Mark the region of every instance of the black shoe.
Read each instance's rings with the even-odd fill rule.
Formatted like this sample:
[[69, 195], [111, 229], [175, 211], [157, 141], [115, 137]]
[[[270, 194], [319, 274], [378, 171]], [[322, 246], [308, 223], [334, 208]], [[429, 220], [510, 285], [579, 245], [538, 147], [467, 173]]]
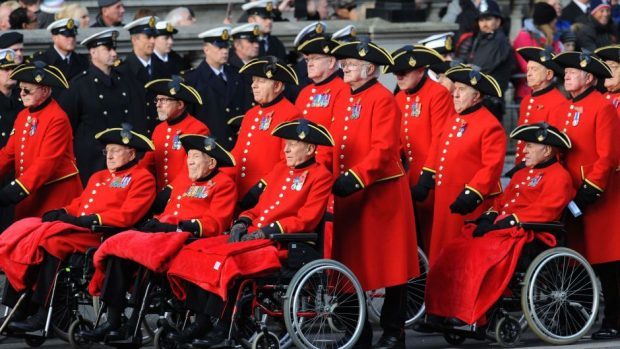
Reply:
[[96, 328], [92, 330], [82, 331], [81, 333], [81, 337], [89, 341], [94, 342], [99, 342], [103, 341], [106, 337], [111, 336], [120, 336], [119, 327], [114, 325], [109, 322], [105, 322]]
[[430, 323], [429, 323], [422, 321], [421, 322], [417, 322], [413, 324], [412, 329], [413, 330], [420, 333], [434, 333], [439, 331], [438, 327]]
[[226, 340], [227, 336], [227, 332], [225, 327], [220, 325], [216, 325], [205, 337], [204, 339], [197, 339], [193, 340], [191, 344], [193, 348], [210, 348], [218, 346], [222, 344]]
[[596, 332], [592, 334], [592, 339], [597, 340], [602, 340], [615, 339], [619, 337], [620, 336], [620, 332], [616, 329], [612, 328], [602, 328]]
[[195, 321], [187, 326], [180, 332], [172, 331], [168, 333], [167, 338], [172, 341], [179, 343], [191, 343], [194, 339], [198, 339], [205, 335], [209, 329], [199, 325]]
[[459, 319], [452, 317], [450, 318], [446, 318], [444, 321], [444, 325], [452, 327], [458, 327], [465, 326], [466, 324], [465, 322]]
[[379, 349], [405, 349], [405, 336], [395, 336], [383, 334], [379, 340], [372, 348]]
[[40, 330], [44, 329], [46, 321], [47, 313], [45, 310], [41, 309], [31, 316], [24, 320], [20, 321], [11, 321], [8, 325], [9, 330], [16, 332], [31, 332]]

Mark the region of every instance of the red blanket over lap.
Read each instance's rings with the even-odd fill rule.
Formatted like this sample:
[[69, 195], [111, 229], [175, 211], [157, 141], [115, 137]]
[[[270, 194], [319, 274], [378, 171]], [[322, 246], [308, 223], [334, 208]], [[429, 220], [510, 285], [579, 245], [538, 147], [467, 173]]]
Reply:
[[[468, 224], [463, 227], [461, 236], [442, 249], [436, 261], [429, 271], [426, 286], [425, 301], [427, 313], [444, 317], [455, 317], [471, 325], [482, 317], [497, 301], [503, 293], [511, 279], [524, 245], [534, 239], [535, 234], [525, 231], [521, 228], [511, 228], [489, 232], [481, 238], [473, 238], [472, 233], [476, 225]], [[555, 240], [550, 234], [542, 233], [540, 238], [547, 243], [555, 245]]]
[[227, 243], [228, 236], [218, 236], [197, 241], [183, 248], [171, 263], [168, 275], [172, 290], [179, 299], [185, 300], [184, 280], [190, 282], [204, 289], [214, 293], [226, 300], [230, 282], [241, 276], [248, 276], [272, 270], [278, 270], [281, 266], [278, 256], [278, 251], [272, 241], [264, 239], [235, 243]]
[[91, 232], [90, 230], [59, 221], [49, 222], [41, 222], [40, 218], [33, 217], [19, 220], [6, 229], [0, 236], [0, 269], [4, 270], [7, 278], [13, 288], [19, 292], [29, 286], [25, 284], [25, 278], [29, 267], [40, 264], [43, 258], [43, 249], [57, 258], [63, 260], [71, 253], [78, 252], [85, 252], [88, 248], [97, 246], [100, 242], [100, 235]]
[[105, 260], [110, 256], [114, 256], [133, 261], [157, 273], [164, 273], [168, 268], [169, 264], [172, 259], [184, 245], [185, 241], [192, 235], [186, 232], [178, 233], [147, 233], [134, 230], [130, 230], [115, 235], [107, 239], [96, 252], [94, 256], [93, 261], [95, 268], [95, 272], [89, 286], [89, 293], [94, 296], [99, 295], [102, 287], [105, 276]]

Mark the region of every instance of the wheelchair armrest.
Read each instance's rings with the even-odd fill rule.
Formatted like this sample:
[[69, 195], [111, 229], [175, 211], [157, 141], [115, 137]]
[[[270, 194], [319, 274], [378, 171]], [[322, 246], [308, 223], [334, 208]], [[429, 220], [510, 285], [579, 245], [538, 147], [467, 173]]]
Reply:
[[318, 234], [314, 233], [285, 233], [283, 234], [275, 234], [271, 236], [271, 240], [279, 242], [301, 242], [318, 241]]
[[563, 223], [556, 221], [552, 222], [521, 222], [520, 224], [523, 229], [528, 230], [537, 231], [541, 231], [553, 233], [563, 233], [565, 228]]
[[92, 232], [100, 233], [104, 234], [102, 239], [104, 240], [113, 235], [120, 232], [127, 230], [128, 229], [116, 227], [103, 225], [92, 225], [91, 228]]

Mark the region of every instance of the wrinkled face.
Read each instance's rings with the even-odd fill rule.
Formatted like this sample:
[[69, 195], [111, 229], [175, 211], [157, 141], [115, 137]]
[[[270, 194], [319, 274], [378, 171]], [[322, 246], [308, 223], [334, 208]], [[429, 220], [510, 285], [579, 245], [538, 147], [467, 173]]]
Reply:
[[187, 162], [189, 178], [194, 181], [207, 176], [214, 170], [217, 164], [216, 160], [205, 153], [194, 149], [190, 149], [187, 154]]
[[228, 47], [221, 48], [218, 46], [211, 43], [204, 43], [203, 50], [209, 62], [213, 62], [219, 65], [222, 65], [227, 63], [229, 55], [229, 51]]
[[492, 33], [496, 31], [500, 26], [502, 21], [498, 18], [494, 17], [490, 16], [492, 17], [484, 17], [478, 20], [478, 23], [480, 30], [481, 33]]
[[160, 35], [155, 38], [155, 42], [154, 46], [157, 52], [161, 54], [165, 54], [169, 53], [172, 49], [172, 46], [174, 41], [172, 35]]
[[591, 74], [581, 70], [574, 68], [565, 68], [564, 80], [564, 86], [567, 92], [572, 93], [578, 93], [582, 90], [586, 88], [590, 79], [589, 76], [591, 77]]
[[140, 34], [135, 34], [131, 36], [131, 40], [134, 52], [139, 56], [148, 56], [152, 55], [154, 49], [155, 41], [155, 37], [153, 36], [147, 35], [143, 33], [138, 33]]
[[281, 82], [261, 77], [253, 76], [252, 79], [252, 84], [251, 86], [254, 98], [257, 103], [262, 104], [268, 103], [275, 99], [275, 97], [279, 94], [279, 90], [282, 83]]
[[62, 35], [52, 35], [52, 40], [55, 46], [60, 50], [66, 51], [68, 52], [72, 52], [75, 50], [76, 44], [76, 38], [74, 37], [69, 37]]
[[535, 90], [535, 91], [545, 87], [548, 81], [549, 83], [553, 76], [546, 67], [539, 63], [534, 61], [527, 61], [527, 70], [526, 77], [528, 86]]
[[253, 42], [247, 39], [236, 39], [234, 42], [235, 51], [239, 57], [245, 62], [246, 62], [254, 58], [258, 57], [259, 51], [259, 46], [258, 42]]
[[273, 25], [273, 19], [269, 18], [264, 18], [260, 16], [255, 15], [248, 17], [248, 22], [251, 23], [255, 23], [259, 25], [260, 29], [260, 30], [263, 34], [267, 34], [271, 33]]
[[370, 71], [371, 64], [361, 60], [349, 58], [340, 61], [341, 66], [344, 74], [343, 78], [344, 82], [349, 84], [359, 82], [367, 79]]
[[481, 98], [480, 93], [472, 87], [469, 86], [460, 82], [455, 82], [454, 85], [453, 98], [455, 110], [458, 113], [460, 113], [466, 109], [473, 106], [479, 102]]
[[397, 80], [397, 84], [400, 90], [407, 90], [416, 87], [423, 77], [425, 73], [425, 68], [420, 68], [412, 70], [405, 72], [399, 72], [395, 73], [396, 78]]
[[11, 79], [9, 79], [9, 77], [12, 71], [12, 69], [0, 69], [0, 84], [4, 89], [8, 90], [12, 88], [16, 83], [16, 81]]
[[22, 100], [24, 107], [35, 107], [39, 105], [43, 102], [50, 96], [51, 90], [49, 87], [25, 82], [20, 82], [20, 96]]
[[611, 91], [613, 91], [617, 90], [620, 85], [620, 65], [618, 62], [612, 61], [605, 61], [611, 69], [612, 71], [612, 78], [605, 79], [604, 84], [605, 88], [606, 88]]
[[309, 54], [305, 56], [305, 60], [307, 64], [308, 77], [316, 82], [320, 82], [322, 80], [327, 77], [335, 66], [337, 60], [332, 56], [325, 55], [319, 54]]
[[608, 24], [611, 17], [611, 11], [609, 7], [604, 7], [592, 13], [592, 17], [600, 24], [604, 26]]
[[17, 43], [15, 44], [10, 46], [9, 48], [13, 50], [15, 53], [14, 61], [19, 64], [21, 64], [23, 61], [23, 47], [24, 47], [23, 43]]
[[102, 15], [108, 22], [113, 23], [118, 23], [122, 22], [125, 11], [125, 9], [122, 3], [123, 2], [117, 2], [116, 4], [102, 8]]
[[134, 159], [136, 154], [134, 149], [129, 147], [117, 144], [107, 144], [104, 151], [106, 159], [106, 165], [108, 170], [112, 171], [116, 171], [119, 167], [123, 166]]
[[532, 168], [537, 165], [548, 159], [552, 151], [550, 146], [536, 143], [526, 142], [524, 149], [524, 159], [526, 167]]
[[101, 45], [90, 49], [89, 48], [89, 52], [91, 56], [91, 59], [95, 65], [100, 66], [105, 66], [110, 67], [114, 66], [114, 64], [117, 58], [117, 53], [115, 48], [104, 45]]
[[316, 148], [314, 145], [307, 143], [295, 140], [290, 140], [286, 139], [284, 146], [284, 154], [286, 161], [288, 167], [294, 167], [307, 161], [313, 156]]
[[183, 102], [167, 96], [163, 95], [157, 95], [155, 101], [159, 121], [169, 120], [168, 119], [172, 120], [178, 117], [183, 111], [185, 106]]

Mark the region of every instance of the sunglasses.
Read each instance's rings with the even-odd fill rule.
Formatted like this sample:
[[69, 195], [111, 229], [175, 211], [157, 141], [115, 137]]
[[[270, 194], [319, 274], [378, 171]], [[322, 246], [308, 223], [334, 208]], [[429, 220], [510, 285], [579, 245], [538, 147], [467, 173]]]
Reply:
[[28, 88], [19, 87], [19, 89], [23, 94], [28, 95], [32, 94], [37, 88], [32, 89]]

